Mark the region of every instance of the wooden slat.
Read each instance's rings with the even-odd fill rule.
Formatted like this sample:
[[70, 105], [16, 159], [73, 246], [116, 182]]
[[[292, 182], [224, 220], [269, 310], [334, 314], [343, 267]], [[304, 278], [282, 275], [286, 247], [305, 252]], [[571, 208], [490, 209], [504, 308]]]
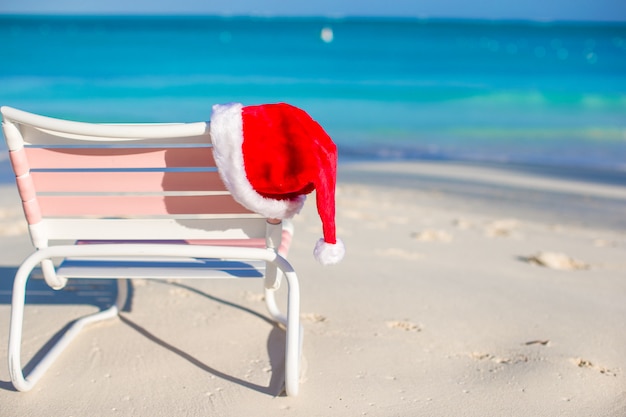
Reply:
[[163, 168], [216, 167], [213, 157], [212, 148], [203, 147], [197, 148], [55, 148], [50, 149], [42, 148], [26, 148], [30, 169], [112, 169]]
[[225, 187], [217, 172], [32, 172], [31, 176], [38, 192], [99, 192], [106, 193], [121, 192], [200, 191], [227, 192]]
[[177, 196], [117, 196], [113, 195], [95, 196], [40, 196], [38, 200], [42, 217], [98, 216], [105, 216], [112, 217], [162, 215], [202, 214], [251, 213], [247, 209], [240, 205], [229, 195]]

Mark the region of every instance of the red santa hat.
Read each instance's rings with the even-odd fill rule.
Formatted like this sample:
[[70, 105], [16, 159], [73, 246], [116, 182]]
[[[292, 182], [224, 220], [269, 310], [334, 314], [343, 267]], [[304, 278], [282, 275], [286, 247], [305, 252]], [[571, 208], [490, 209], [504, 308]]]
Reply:
[[210, 128], [214, 157], [222, 179], [235, 200], [250, 210], [272, 219], [290, 218], [299, 212], [303, 205], [307, 194], [315, 190], [318, 213], [323, 225], [323, 238], [317, 242], [314, 252], [315, 258], [324, 265], [338, 263], [346, 253], [343, 242], [336, 237], [335, 222], [335, 193], [337, 154], [336, 146], [320, 125], [301, 109], [284, 103], [250, 106], [234, 103], [213, 106]]

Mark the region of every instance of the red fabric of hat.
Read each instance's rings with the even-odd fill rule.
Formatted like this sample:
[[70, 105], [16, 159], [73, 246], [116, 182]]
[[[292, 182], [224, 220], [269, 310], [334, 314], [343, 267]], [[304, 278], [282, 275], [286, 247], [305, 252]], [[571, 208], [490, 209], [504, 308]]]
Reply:
[[248, 106], [236, 103], [214, 106], [209, 127], [214, 148], [214, 156], [222, 178], [234, 198], [245, 207], [269, 218], [290, 218], [300, 210], [307, 194], [315, 190], [318, 213], [322, 222], [323, 237], [316, 245], [314, 252], [316, 258], [323, 264], [337, 263], [343, 258], [345, 251], [343, 243], [336, 237], [335, 214], [335, 192], [337, 153], [335, 144], [319, 124], [301, 109], [284, 103]]

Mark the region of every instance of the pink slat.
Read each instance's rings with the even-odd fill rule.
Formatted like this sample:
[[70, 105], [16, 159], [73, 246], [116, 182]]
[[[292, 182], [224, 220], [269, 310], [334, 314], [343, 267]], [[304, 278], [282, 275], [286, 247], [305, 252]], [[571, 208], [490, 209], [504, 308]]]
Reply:
[[252, 239], [232, 239], [198, 240], [117, 240], [82, 240], [77, 242], [77, 244], [118, 244], [122, 243], [145, 244], [182, 244], [199, 245], [222, 246], [247, 247], [265, 248], [265, 238], [254, 238]]
[[37, 200], [31, 200], [29, 201], [25, 201], [22, 203], [25, 216], [28, 224], [32, 225], [38, 223], [42, 220], [42, 216], [41, 212], [40, 207]]
[[39, 196], [39, 203], [44, 217], [89, 216], [123, 216], [201, 214], [251, 213], [247, 209], [235, 202], [230, 195], [216, 195], [212, 196], [86, 196]]
[[146, 192], [169, 191], [227, 191], [217, 172], [96, 172], [31, 172], [37, 192]]
[[[237, 239], [203, 240], [186, 240], [185, 243], [195, 245], [208, 245], [231, 246], [241, 246], [239, 247], [247, 246], [260, 247], [262, 248], [267, 246], [264, 238], [255, 238], [253, 239]], [[286, 230], [282, 230], [281, 244], [277, 252], [282, 255], [286, 255], [290, 247], [292, 239], [292, 235]]]
[[283, 230], [282, 232], [281, 243], [277, 251], [279, 254], [285, 257], [287, 256], [292, 241], [293, 235], [289, 232], [287, 230]]
[[187, 240], [186, 243], [193, 245], [205, 245], [220, 246], [243, 247], [251, 247], [264, 248], [266, 247], [264, 238], [255, 238], [253, 239], [233, 239], [211, 240]]
[[60, 149], [26, 148], [30, 169], [97, 168], [113, 169], [134, 168], [190, 167], [214, 167], [215, 165], [211, 148], [110, 148]]
[[20, 176], [26, 174], [29, 170], [29, 162], [27, 158], [26, 152], [24, 148], [14, 151], [10, 151], [9, 155], [13, 170], [16, 176]]
[[[185, 244], [198, 245], [225, 246], [244, 247], [252, 247], [263, 248], [267, 246], [264, 238], [253, 238], [251, 239], [223, 239], [201, 240], [175, 240], [170, 241], [164, 240], [153, 241], [147, 240], [83, 240], [77, 242], [77, 244], [110, 244], [127, 243], [148, 244], [153, 243], [155, 244], [162, 243]], [[278, 251], [283, 256], [287, 254], [291, 242], [292, 236], [288, 231], [283, 230], [282, 234], [281, 245]]]
[[36, 198], [36, 193], [35, 188], [31, 174], [26, 174], [16, 178], [16, 182], [19, 192], [22, 201], [27, 201], [32, 200]]

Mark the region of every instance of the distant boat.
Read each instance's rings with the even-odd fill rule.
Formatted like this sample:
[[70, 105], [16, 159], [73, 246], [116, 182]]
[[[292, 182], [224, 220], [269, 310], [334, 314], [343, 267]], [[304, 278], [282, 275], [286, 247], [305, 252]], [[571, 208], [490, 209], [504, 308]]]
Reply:
[[323, 42], [328, 43], [332, 42], [334, 38], [334, 34], [332, 28], [328, 27], [325, 27], [321, 29], [320, 37]]

